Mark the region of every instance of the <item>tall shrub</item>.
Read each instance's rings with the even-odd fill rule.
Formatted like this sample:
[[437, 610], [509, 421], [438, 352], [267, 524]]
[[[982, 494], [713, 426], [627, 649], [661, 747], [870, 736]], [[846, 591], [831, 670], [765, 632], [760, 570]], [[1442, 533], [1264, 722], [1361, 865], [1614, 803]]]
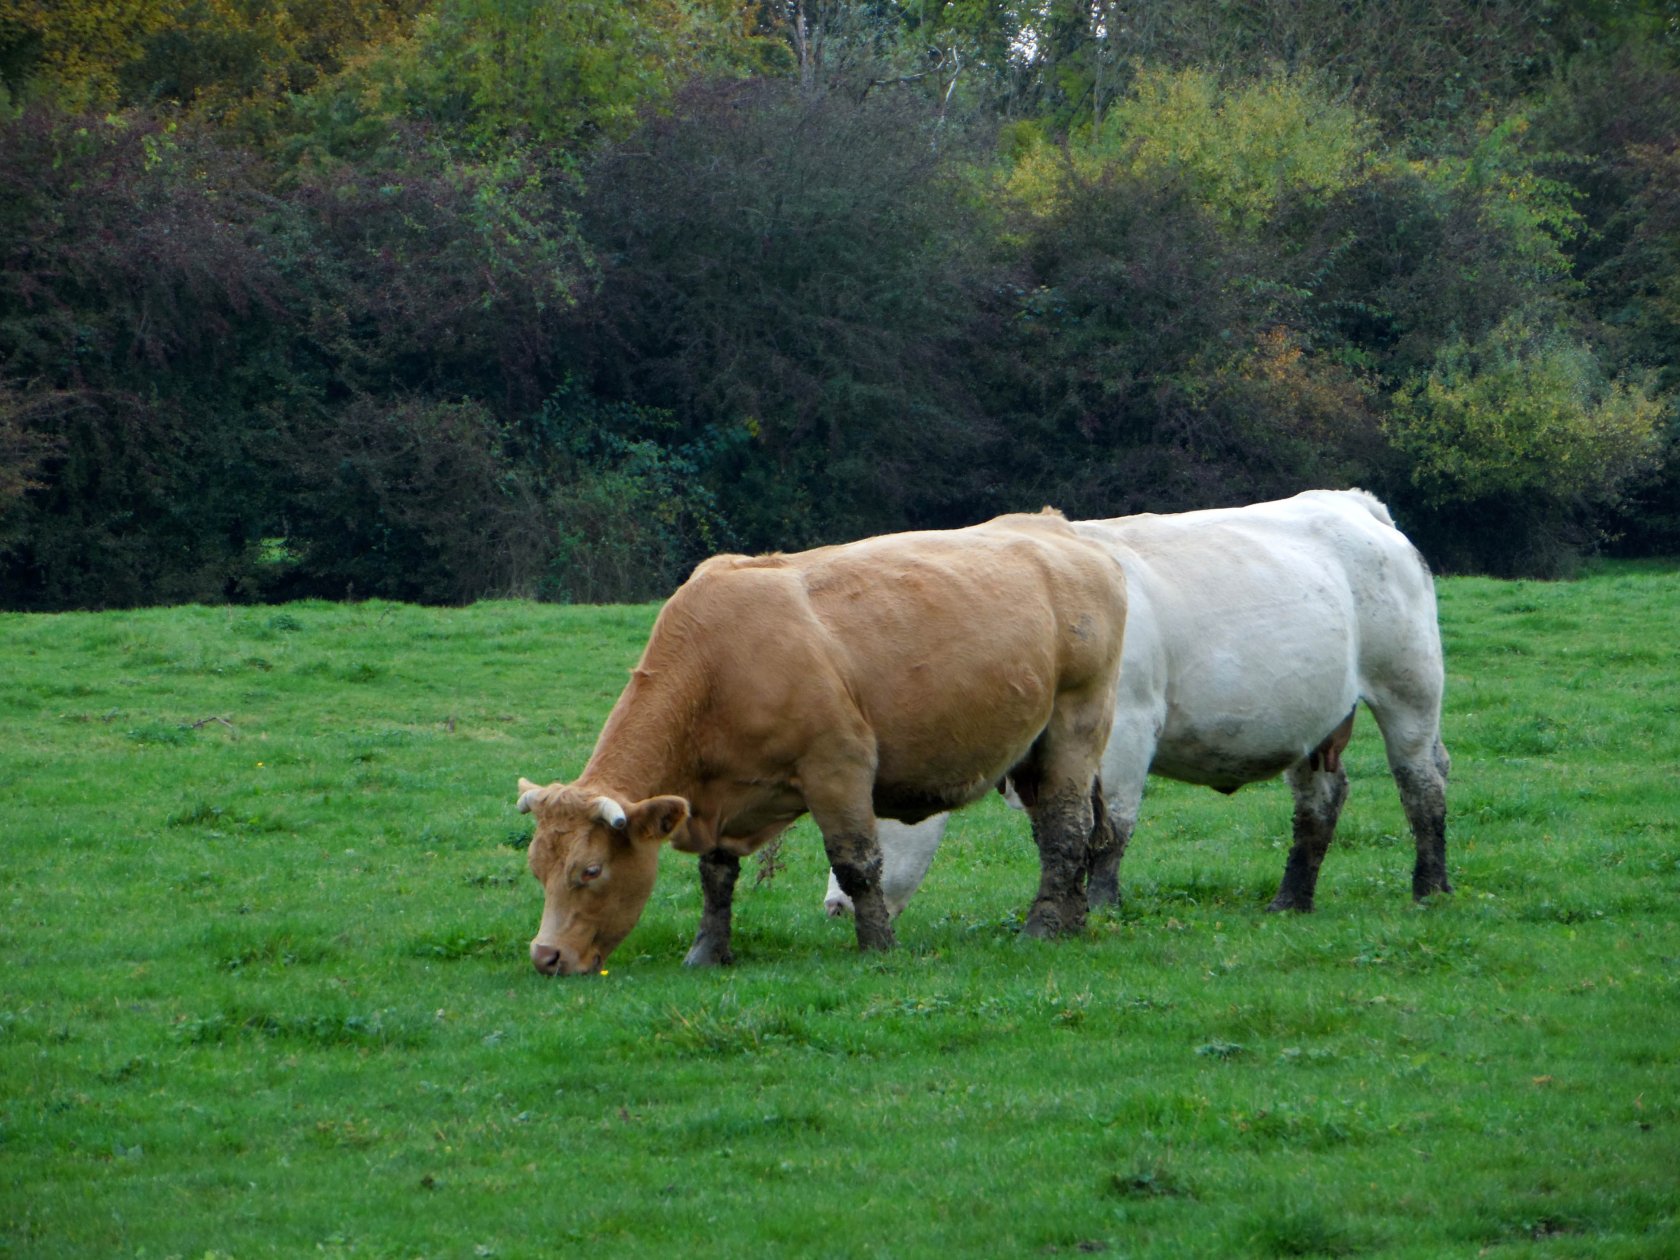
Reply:
[[25, 484], [15, 485], [0, 550], [0, 581], [10, 606], [107, 606], [162, 599], [221, 598], [237, 579], [257, 535], [268, 498], [262, 478], [262, 410], [269, 392], [261, 348], [283, 323], [290, 290], [263, 247], [256, 225], [265, 207], [240, 158], [193, 129], [175, 129], [143, 115], [77, 116], [30, 109], [0, 125], [0, 347], [10, 440], [30, 462]]
[[[1638, 384], [1607, 379], [1589, 346], [1565, 330], [1512, 317], [1478, 343], [1456, 340], [1442, 347], [1429, 371], [1412, 379], [1397, 396], [1388, 431], [1396, 446], [1411, 459], [1411, 476], [1429, 504], [1457, 527], [1453, 547], [1459, 559], [1505, 571], [1555, 568], [1595, 517], [1655, 455], [1665, 403]], [[1477, 523], [1504, 523], [1496, 529], [1475, 528]], [[1527, 528], [1511, 533], [1509, 523], [1522, 522]]]

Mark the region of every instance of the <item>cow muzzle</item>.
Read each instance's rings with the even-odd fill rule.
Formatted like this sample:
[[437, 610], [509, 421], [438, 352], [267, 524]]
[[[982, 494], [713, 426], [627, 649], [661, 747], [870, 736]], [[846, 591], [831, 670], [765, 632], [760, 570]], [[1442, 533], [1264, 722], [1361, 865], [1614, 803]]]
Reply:
[[581, 958], [559, 948], [533, 940], [530, 945], [530, 954], [533, 965], [540, 973], [547, 975], [568, 975], [599, 971], [604, 956], [597, 950], [590, 959]]

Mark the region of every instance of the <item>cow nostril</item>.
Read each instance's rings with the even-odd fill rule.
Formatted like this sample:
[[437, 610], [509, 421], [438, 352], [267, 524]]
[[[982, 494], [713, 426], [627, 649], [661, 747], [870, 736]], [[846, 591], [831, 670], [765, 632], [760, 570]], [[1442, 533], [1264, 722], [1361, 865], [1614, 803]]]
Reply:
[[533, 943], [530, 949], [532, 963], [539, 972], [548, 975], [553, 975], [558, 972], [560, 964], [560, 953], [558, 949]]

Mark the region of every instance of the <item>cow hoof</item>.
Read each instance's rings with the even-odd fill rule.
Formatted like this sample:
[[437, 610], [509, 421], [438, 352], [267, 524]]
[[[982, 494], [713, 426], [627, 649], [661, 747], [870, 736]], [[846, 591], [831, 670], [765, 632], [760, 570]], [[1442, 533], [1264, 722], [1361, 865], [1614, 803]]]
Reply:
[[1087, 892], [1087, 903], [1090, 910], [1098, 910], [1110, 907], [1119, 907], [1121, 900], [1117, 881], [1111, 885], [1095, 882], [1089, 885]]
[[1049, 939], [1076, 934], [1084, 928], [1084, 906], [1059, 908], [1048, 904], [1040, 904], [1033, 908], [1023, 929], [1023, 934], [1036, 939]]
[[857, 937], [859, 951], [889, 951], [897, 947], [896, 937], [890, 926], [874, 931], [864, 931], [861, 925]]
[[703, 936], [694, 943], [684, 960], [684, 965], [691, 967], [702, 967], [728, 965], [734, 962], [733, 953], [727, 945], [722, 946]]
[[1309, 899], [1303, 900], [1280, 893], [1267, 907], [1267, 911], [1271, 913], [1292, 912], [1305, 914], [1313, 912], [1314, 908], [1313, 902]]

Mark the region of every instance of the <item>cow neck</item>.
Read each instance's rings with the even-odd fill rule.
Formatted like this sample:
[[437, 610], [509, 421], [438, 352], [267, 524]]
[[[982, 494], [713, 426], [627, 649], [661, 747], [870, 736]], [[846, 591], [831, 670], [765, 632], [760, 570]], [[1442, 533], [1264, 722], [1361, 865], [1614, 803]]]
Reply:
[[627, 804], [666, 794], [692, 799], [699, 782], [692, 742], [694, 699], [677, 671], [651, 672], [639, 665], [607, 719], [590, 759], [574, 786], [611, 796]]

